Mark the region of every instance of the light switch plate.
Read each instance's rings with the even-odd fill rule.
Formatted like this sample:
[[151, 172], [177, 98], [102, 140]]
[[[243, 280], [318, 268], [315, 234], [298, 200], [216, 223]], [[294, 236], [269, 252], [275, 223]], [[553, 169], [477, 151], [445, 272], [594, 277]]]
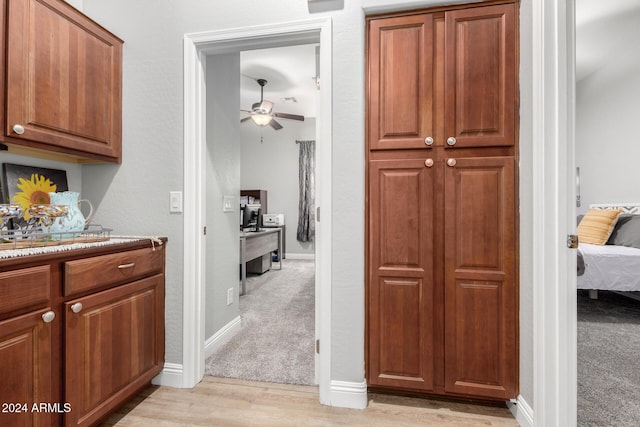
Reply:
[[182, 193], [181, 191], [171, 191], [170, 194], [170, 212], [173, 213], [182, 213], [183, 210]]
[[233, 212], [234, 210], [235, 197], [226, 195], [224, 196], [223, 197], [223, 212]]

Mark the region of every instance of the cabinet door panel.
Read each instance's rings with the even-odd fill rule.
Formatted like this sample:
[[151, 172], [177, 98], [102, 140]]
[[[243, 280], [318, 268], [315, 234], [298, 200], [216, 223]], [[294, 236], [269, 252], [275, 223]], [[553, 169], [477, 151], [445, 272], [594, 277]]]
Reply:
[[[42, 315], [47, 311], [46, 309], [0, 322], [0, 379], [0, 401], [4, 404], [21, 404], [19, 413], [14, 407], [10, 412], [0, 412], [0, 425], [7, 426], [55, 425], [54, 418], [59, 414], [51, 412], [32, 410], [34, 404], [53, 404], [52, 381], [52, 362], [51, 358], [52, 338], [52, 324], [43, 322]], [[57, 410], [63, 410], [62, 404]]]
[[511, 146], [515, 144], [516, 82], [516, 59], [515, 5], [509, 4], [450, 11], [446, 15], [446, 70], [445, 79], [446, 94], [445, 103], [446, 115], [445, 126], [445, 138], [456, 137], [455, 147]]
[[416, 17], [392, 18], [372, 21], [369, 34], [369, 75], [368, 124], [370, 149], [381, 149], [425, 148], [424, 138], [433, 135], [432, 126], [432, 60], [433, 20], [431, 15], [421, 15]]
[[515, 216], [514, 157], [497, 157], [493, 158], [458, 158], [456, 165], [445, 169], [445, 390], [449, 392], [503, 399], [515, 397], [517, 388], [517, 291], [515, 273]]
[[434, 171], [424, 166], [424, 160], [401, 161], [371, 161], [369, 173], [369, 269], [368, 309], [369, 347], [368, 380], [370, 385], [392, 386], [428, 390], [433, 388], [433, 242], [431, 238], [434, 218], [433, 205]]
[[[115, 407], [122, 398], [133, 393], [159, 373], [163, 366], [164, 344], [163, 316], [164, 310], [163, 275], [158, 275], [65, 303], [66, 349], [65, 372], [66, 399], [74, 410], [66, 416], [66, 425], [89, 425]], [[76, 314], [70, 308], [77, 303], [82, 303], [82, 310]]]
[[[66, 3], [52, 0], [18, 0], [8, 2], [7, 37], [7, 109], [6, 136], [34, 141], [56, 147], [103, 156], [119, 161], [121, 156], [121, 80], [122, 42]], [[13, 127], [17, 124], [24, 128], [24, 133], [16, 133]]]

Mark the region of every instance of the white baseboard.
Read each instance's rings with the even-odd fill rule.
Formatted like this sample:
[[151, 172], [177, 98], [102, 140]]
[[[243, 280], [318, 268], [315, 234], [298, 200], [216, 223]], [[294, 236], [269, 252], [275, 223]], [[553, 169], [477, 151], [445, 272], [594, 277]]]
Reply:
[[359, 382], [349, 382], [332, 380], [330, 386], [330, 406], [358, 409], [365, 409], [368, 403], [367, 390], [367, 386], [365, 381]]
[[529, 404], [525, 401], [521, 394], [519, 395], [515, 403], [509, 403], [508, 406], [510, 410], [518, 422], [520, 426], [525, 427], [534, 427], [534, 414], [533, 410]]
[[240, 331], [241, 327], [241, 318], [242, 317], [238, 316], [230, 322], [224, 326], [212, 336], [205, 340], [205, 360], [209, 357], [218, 349], [223, 345], [229, 341], [236, 333]]
[[315, 258], [315, 253], [286, 253], [286, 256], [285, 261], [286, 259], [299, 260], [314, 260]]
[[177, 388], [183, 388], [183, 364], [165, 363], [163, 371], [152, 380], [152, 384], [156, 385], [167, 386]]

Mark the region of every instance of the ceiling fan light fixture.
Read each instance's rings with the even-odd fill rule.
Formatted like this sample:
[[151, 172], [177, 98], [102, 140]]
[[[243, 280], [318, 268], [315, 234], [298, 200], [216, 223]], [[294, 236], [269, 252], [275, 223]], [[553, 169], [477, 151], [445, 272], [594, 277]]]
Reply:
[[255, 114], [251, 115], [251, 118], [254, 123], [259, 126], [265, 126], [269, 124], [272, 119], [272, 116], [267, 114]]

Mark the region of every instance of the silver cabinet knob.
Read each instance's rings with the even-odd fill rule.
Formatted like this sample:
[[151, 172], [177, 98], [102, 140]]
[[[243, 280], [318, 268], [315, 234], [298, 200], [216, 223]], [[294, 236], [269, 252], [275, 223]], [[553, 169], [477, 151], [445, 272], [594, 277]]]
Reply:
[[456, 159], [452, 158], [451, 158], [447, 160], [447, 165], [451, 167], [455, 166], [457, 162]]
[[434, 165], [434, 160], [430, 158], [426, 159], [424, 163], [425, 163], [425, 166], [430, 168], [431, 167]]
[[454, 146], [456, 143], [456, 139], [453, 137], [449, 137], [447, 140], [447, 144], [450, 146]]
[[23, 126], [19, 124], [15, 124], [12, 129], [16, 134], [21, 135], [25, 132], [25, 130]]
[[55, 318], [55, 312], [51, 311], [48, 311], [43, 314], [42, 313], [42, 318], [45, 323], [51, 323]]
[[434, 142], [434, 139], [431, 137], [426, 137], [424, 141], [427, 146], [431, 146]]
[[78, 302], [79, 303], [73, 303], [75, 304], [71, 305], [71, 311], [73, 311], [75, 313], [79, 313], [83, 308], [83, 307], [82, 303]]

